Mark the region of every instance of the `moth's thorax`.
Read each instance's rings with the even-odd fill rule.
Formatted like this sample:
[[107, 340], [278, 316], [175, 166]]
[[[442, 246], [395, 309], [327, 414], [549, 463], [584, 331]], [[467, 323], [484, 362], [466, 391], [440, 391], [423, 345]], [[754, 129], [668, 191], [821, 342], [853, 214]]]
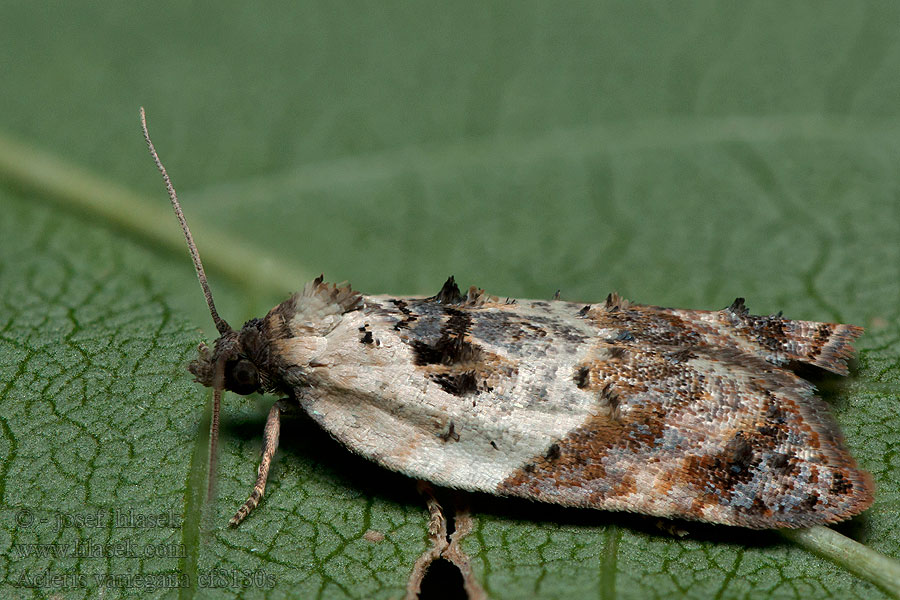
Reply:
[[[190, 363], [189, 369], [197, 381], [208, 387], [220, 386], [227, 390], [244, 395], [263, 390], [269, 390], [275, 388], [271, 359], [270, 347], [264, 320], [252, 319], [244, 324], [240, 331], [228, 330], [215, 341], [212, 351], [206, 344], [199, 345], [199, 357]], [[220, 379], [217, 380], [217, 370], [221, 370]]]
[[[264, 318], [248, 320], [239, 331], [229, 330], [216, 340], [212, 349], [204, 344], [200, 345], [198, 358], [189, 364], [189, 369], [199, 383], [209, 387], [216, 387], [216, 369], [222, 369], [221, 386], [242, 395], [260, 391], [276, 391], [292, 394], [297, 386], [306, 385], [309, 371], [318, 367], [317, 358], [323, 355], [327, 345], [326, 338], [340, 326], [344, 315], [361, 307], [363, 303], [362, 296], [348, 288], [325, 283], [318, 278], [274, 308]], [[290, 340], [288, 352], [285, 348], [285, 340]]]

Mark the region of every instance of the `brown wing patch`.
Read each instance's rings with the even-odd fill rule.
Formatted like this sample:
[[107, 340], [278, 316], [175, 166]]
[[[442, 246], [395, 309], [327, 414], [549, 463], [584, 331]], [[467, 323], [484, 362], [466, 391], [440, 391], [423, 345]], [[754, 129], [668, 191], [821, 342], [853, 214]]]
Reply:
[[[805, 381], [752, 355], [700, 345], [685, 353], [684, 349], [642, 343], [640, 332], [629, 345], [625, 358], [611, 358], [607, 341], [597, 346], [596, 359], [576, 369], [572, 385], [597, 394], [598, 410], [583, 425], [552, 445], [553, 454], [537, 456], [508, 477], [498, 488], [498, 493], [523, 496], [568, 505], [624, 510], [758, 528], [805, 526], [844, 520], [870, 506], [874, 491], [869, 475], [858, 470], [824, 404]], [[610, 411], [610, 397], [615, 397], [616, 413]]]
[[751, 315], [745, 306], [743, 298], [739, 298], [728, 308], [719, 312], [723, 324], [728, 326], [739, 336], [747, 340], [754, 342], [769, 352], [786, 360], [793, 360], [814, 365], [845, 376], [848, 372], [846, 363], [853, 353], [852, 341], [863, 333], [863, 328], [853, 325], [782, 319], [781, 314], [764, 316]]
[[784, 319], [780, 314], [763, 316], [751, 315], [742, 298], [738, 298], [726, 309], [719, 311], [683, 310], [633, 304], [612, 293], [604, 305], [591, 307], [583, 316], [601, 328], [622, 327], [644, 342], [656, 345], [675, 346], [688, 349], [698, 344], [720, 348], [739, 348], [748, 353], [779, 366], [794, 361], [808, 363], [844, 376], [848, 373], [846, 363], [853, 353], [852, 341], [864, 332], [862, 328], [852, 325]]

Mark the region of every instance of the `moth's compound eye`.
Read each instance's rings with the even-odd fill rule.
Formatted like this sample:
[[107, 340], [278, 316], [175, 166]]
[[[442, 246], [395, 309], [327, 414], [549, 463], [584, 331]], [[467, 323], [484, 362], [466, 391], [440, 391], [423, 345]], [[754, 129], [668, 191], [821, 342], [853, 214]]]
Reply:
[[246, 359], [241, 359], [226, 366], [226, 388], [238, 394], [245, 395], [255, 392], [259, 386], [259, 379], [257, 369], [253, 363]]

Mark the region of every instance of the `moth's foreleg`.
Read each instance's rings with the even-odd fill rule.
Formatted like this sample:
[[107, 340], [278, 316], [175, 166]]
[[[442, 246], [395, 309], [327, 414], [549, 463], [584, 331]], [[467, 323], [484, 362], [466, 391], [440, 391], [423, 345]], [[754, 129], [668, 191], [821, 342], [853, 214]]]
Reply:
[[258, 470], [258, 476], [253, 491], [228, 524], [234, 527], [241, 523], [258, 504], [264, 493], [271, 462], [278, 446], [280, 427], [281, 412], [289, 408], [289, 400], [283, 399], [276, 402], [269, 411], [264, 431], [263, 439], [262, 458]]

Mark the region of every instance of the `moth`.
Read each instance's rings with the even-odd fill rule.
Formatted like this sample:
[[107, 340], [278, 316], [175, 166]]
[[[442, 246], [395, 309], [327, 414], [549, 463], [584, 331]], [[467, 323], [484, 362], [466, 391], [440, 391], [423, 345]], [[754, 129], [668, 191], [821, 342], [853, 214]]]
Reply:
[[218, 315], [197, 250], [168, 175], [152, 143], [141, 108], [143, 134], [182, 227], [208, 307], [220, 335], [211, 349], [203, 343], [189, 369], [199, 383], [214, 388], [210, 447], [210, 482], [213, 476], [221, 399], [225, 390], [244, 395], [262, 391], [279, 396], [267, 416], [256, 484], [229, 524], [237, 525], [259, 504], [278, 443], [281, 413], [299, 407], [346, 448], [391, 470], [449, 488], [520, 497], [567, 506], [617, 510], [753, 528], [795, 528], [845, 520], [865, 510], [874, 501], [872, 476], [857, 467], [826, 404], [791, 367], [805, 363], [844, 376], [860, 326], [751, 315], [740, 297], [724, 310], [683, 310], [635, 304], [612, 293], [600, 303], [501, 299], [473, 286], [463, 294], [451, 276], [434, 297], [363, 295], [349, 286], [328, 284], [319, 276], [261, 318], [249, 320], [237, 331]]

